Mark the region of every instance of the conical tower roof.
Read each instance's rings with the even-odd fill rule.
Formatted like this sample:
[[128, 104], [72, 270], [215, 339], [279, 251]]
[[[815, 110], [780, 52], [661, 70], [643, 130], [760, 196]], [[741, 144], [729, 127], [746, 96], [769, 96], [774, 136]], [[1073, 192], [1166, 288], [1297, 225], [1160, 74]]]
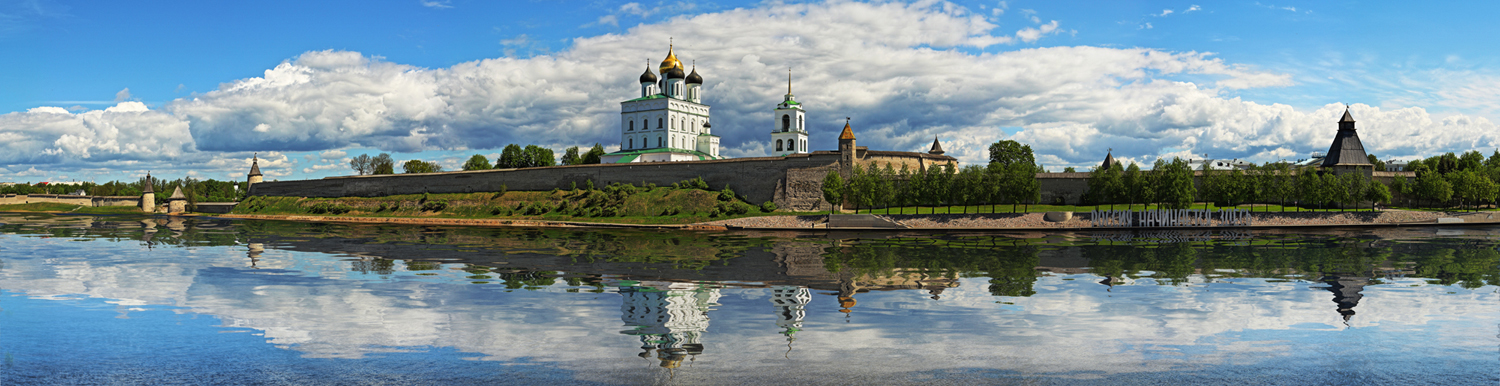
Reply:
[[258, 166], [258, 157], [252, 158], [252, 166], [248, 175], [249, 176], [263, 176]]
[[1339, 128], [1321, 166], [1326, 167], [1332, 167], [1336, 165], [1371, 165], [1355, 129], [1354, 120], [1346, 107], [1346, 111], [1339, 122]]
[[150, 193], [154, 194], [154, 190], [153, 185], [154, 185], [154, 181], [148, 171], [148, 173], [143, 191], [143, 193]]
[[186, 197], [183, 193], [179, 185], [178, 187], [174, 188], [174, 192], [172, 194], [169, 198], [170, 199], [186, 199]]
[[929, 152], [929, 154], [937, 154], [942, 155], [944, 152], [936, 136]]
[[1112, 151], [1107, 153], [1106, 157], [1100, 167], [1106, 170], [1112, 168], [1117, 162], [1112, 157]]
[[839, 138], [841, 140], [854, 140], [855, 138], [850, 125], [846, 119], [846, 125], [843, 130]]

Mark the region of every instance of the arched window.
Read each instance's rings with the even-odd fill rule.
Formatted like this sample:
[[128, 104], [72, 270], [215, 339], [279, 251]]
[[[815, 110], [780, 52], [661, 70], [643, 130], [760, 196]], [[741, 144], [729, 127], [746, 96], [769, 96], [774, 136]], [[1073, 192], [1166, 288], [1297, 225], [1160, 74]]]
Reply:
[[778, 151], [778, 152], [783, 150], [783, 141], [779, 139], [776, 142], [776, 151]]
[[659, 136], [658, 137], [658, 147], [664, 147], [663, 137]]
[[804, 131], [805, 129], [805, 125], [804, 127], [805, 121], [805, 117], [803, 117], [799, 116], [798, 125], [799, 131]]
[[659, 117], [658, 120], [658, 122], [657, 129], [661, 129], [663, 126], [663, 119]]
[[634, 129], [634, 123], [635, 122], [631, 121], [629, 123], [629, 131], [633, 131]]
[[783, 115], [782, 124], [782, 132], [788, 132], [790, 127], [790, 120], [789, 115]]
[[628, 145], [627, 149], [630, 149], [634, 147], [633, 142], [633, 138], [630, 138], [629, 141], [629, 147]]

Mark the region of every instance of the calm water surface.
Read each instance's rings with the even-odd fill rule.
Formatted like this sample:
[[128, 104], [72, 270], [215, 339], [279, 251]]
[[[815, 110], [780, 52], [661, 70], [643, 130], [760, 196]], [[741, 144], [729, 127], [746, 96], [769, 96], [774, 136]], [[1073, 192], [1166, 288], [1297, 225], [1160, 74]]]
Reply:
[[1184, 232], [971, 235], [889, 234], [754, 234], [339, 225], [262, 221], [0, 214], [0, 384], [931, 384], [1500, 384], [1500, 251], [1500, 228], [1401, 228], [1313, 233], [1192, 231]]

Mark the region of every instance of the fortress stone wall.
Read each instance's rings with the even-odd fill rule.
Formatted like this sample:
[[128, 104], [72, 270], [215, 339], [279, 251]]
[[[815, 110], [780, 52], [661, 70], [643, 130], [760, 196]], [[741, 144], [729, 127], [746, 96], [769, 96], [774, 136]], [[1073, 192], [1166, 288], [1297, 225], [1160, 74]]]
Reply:
[[590, 180], [598, 188], [613, 183], [668, 185], [700, 176], [715, 190], [728, 186], [754, 203], [772, 201], [781, 207], [793, 210], [812, 210], [821, 203], [821, 181], [829, 169], [838, 167], [839, 158], [837, 154], [818, 153], [791, 156], [674, 162], [580, 165], [517, 169], [502, 169], [419, 174], [374, 175], [334, 177], [315, 180], [261, 182], [251, 185], [249, 194], [255, 196], [328, 197], [370, 197], [407, 194], [492, 192], [504, 188], [511, 191], [543, 191], [561, 188], [582, 187]]
[[[252, 185], [249, 194], [260, 196], [323, 197], [372, 197], [406, 194], [492, 192], [503, 188], [513, 191], [542, 191], [584, 186], [589, 180], [598, 188], [614, 183], [667, 185], [701, 176], [715, 191], [727, 186], [753, 203], [770, 201], [787, 210], [810, 211], [827, 207], [821, 192], [822, 180], [829, 171], [839, 169], [841, 158], [839, 152], [820, 151], [785, 156], [677, 162], [579, 165], [536, 168], [446, 172], [440, 173], [350, 176], [309, 180], [261, 182]], [[952, 157], [910, 152], [862, 152], [855, 162], [865, 165], [884, 165], [890, 162], [897, 170], [903, 164], [917, 171], [937, 163], [953, 162]]]
[[[613, 183], [668, 185], [701, 176], [715, 191], [727, 186], [753, 203], [772, 201], [785, 210], [810, 211], [828, 208], [828, 203], [822, 199], [822, 180], [830, 170], [843, 170], [841, 153], [836, 151], [819, 151], [782, 157], [768, 157], [676, 162], [581, 165], [518, 169], [504, 169], [418, 174], [347, 176], [310, 180], [259, 182], [251, 185], [250, 195], [304, 197], [372, 197], [407, 194], [494, 192], [503, 188], [513, 191], [543, 191], [583, 186], [590, 180], [598, 188]], [[1088, 173], [1037, 173], [1042, 204], [1080, 205], [1088, 189]], [[862, 167], [884, 167], [889, 164], [898, 171], [903, 164], [914, 172], [957, 161], [951, 157], [926, 153], [859, 150], [852, 161]], [[1374, 172], [1372, 178], [1388, 185], [1399, 175], [1414, 179], [1414, 172]], [[1202, 171], [1195, 172], [1195, 185], [1202, 190]]]
[[140, 206], [140, 197], [126, 196], [85, 196], [44, 194], [24, 195], [7, 194], [0, 196], [0, 205], [7, 204], [42, 203], [57, 203], [95, 207], [118, 206]]

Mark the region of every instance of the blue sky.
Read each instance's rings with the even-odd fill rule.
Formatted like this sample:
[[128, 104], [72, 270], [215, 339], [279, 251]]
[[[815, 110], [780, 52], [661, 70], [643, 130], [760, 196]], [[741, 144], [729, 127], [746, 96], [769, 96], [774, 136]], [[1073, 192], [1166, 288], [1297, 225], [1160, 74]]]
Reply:
[[1326, 147], [1344, 104], [1351, 104], [1368, 149], [1384, 157], [1406, 158], [1473, 149], [1487, 154], [1500, 144], [1495, 124], [1500, 108], [1500, 56], [1484, 43], [1500, 29], [1485, 18], [1500, 9], [1496, 3], [1312, 2], [1096, 2], [986, 1], [865, 3], [836, 1], [787, 3], [594, 1], [448, 2], [140, 2], [76, 3], [21, 1], [0, 3], [0, 46], [7, 54], [0, 82], [0, 181], [133, 178], [149, 169], [169, 177], [242, 178], [251, 154], [260, 153], [271, 179], [302, 179], [350, 173], [342, 157], [387, 151], [399, 158], [437, 160], [455, 168], [469, 154], [494, 154], [507, 143], [565, 146], [618, 145], [618, 101], [629, 98], [641, 67], [664, 57], [667, 36], [677, 39], [680, 58], [697, 62], [708, 83], [704, 102], [714, 106], [715, 129], [730, 156], [764, 155], [772, 105], [779, 102], [785, 67], [798, 67], [797, 95], [808, 104], [813, 149], [831, 149], [844, 117], [851, 116], [862, 143], [878, 149], [920, 150], [937, 137], [963, 162], [981, 162], [986, 144], [1005, 138], [1030, 143], [1048, 168], [1093, 165], [1111, 148], [1119, 158], [1148, 163], [1156, 157], [1202, 155], [1260, 161], [1303, 158]]

